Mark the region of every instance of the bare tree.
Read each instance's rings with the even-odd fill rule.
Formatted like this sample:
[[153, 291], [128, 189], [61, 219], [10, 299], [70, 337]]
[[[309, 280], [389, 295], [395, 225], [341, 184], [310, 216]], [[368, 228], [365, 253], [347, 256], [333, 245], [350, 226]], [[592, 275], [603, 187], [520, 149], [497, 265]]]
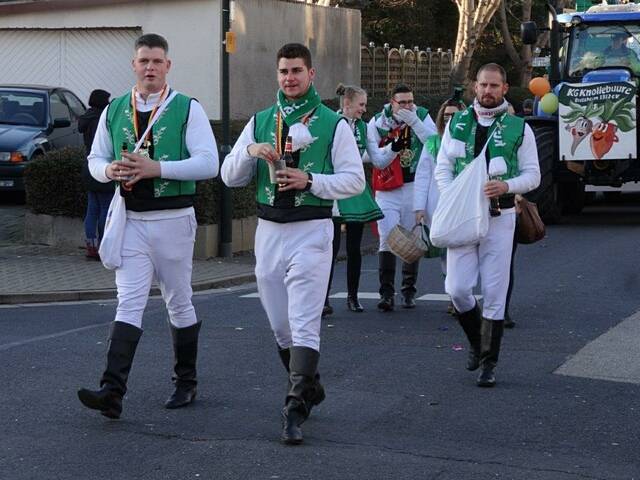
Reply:
[[[536, 43], [532, 46], [523, 44], [519, 50], [516, 48], [513, 36], [509, 28], [509, 16], [513, 16], [518, 20], [518, 24], [522, 22], [530, 21], [532, 17], [533, 0], [502, 0], [499, 10], [499, 26], [505, 49], [509, 57], [521, 74], [518, 82], [522, 87], [526, 87], [531, 79], [533, 66], [532, 61], [533, 52], [548, 45], [549, 39], [549, 31], [543, 31], [538, 37]], [[560, 9], [564, 7], [567, 2], [564, 0], [556, 0], [553, 2], [555, 9]], [[520, 16], [516, 15], [511, 7], [516, 7], [519, 2], [521, 5]]]
[[477, 43], [487, 25], [501, 4], [502, 0], [452, 0], [456, 5], [459, 12], [459, 16], [456, 45], [454, 56], [454, 65], [452, 73], [452, 83], [457, 84], [461, 84], [466, 83], [469, 73], [472, 57], [477, 46]]

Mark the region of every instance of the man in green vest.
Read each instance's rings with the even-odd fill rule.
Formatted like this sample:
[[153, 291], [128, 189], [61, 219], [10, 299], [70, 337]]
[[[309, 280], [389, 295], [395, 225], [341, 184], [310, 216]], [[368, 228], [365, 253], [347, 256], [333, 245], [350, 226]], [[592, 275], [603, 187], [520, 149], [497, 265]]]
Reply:
[[[425, 142], [432, 135], [436, 134], [436, 127], [426, 108], [415, 105], [413, 91], [407, 84], [397, 84], [392, 91], [389, 103], [369, 121], [367, 134], [368, 152], [374, 168], [372, 179], [375, 198], [385, 217], [377, 221], [379, 237], [379, 262], [380, 300], [377, 306], [379, 310], [386, 312], [394, 309], [396, 258], [387, 242], [389, 234], [399, 224], [409, 230], [415, 226], [415, 216], [413, 210], [413, 191], [416, 168]], [[402, 308], [416, 308], [415, 300], [419, 261], [410, 264], [403, 261], [402, 268]]]
[[218, 170], [217, 148], [207, 116], [197, 101], [170, 88], [165, 79], [171, 67], [167, 41], [158, 34], [146, 34], [137, 39], [132, 64], [137, 83], [131, 91], [113, 101], [102, 113], [89, 157], [89, 168], [93, 177], [101, 182], [117, 181], [120, 186], [113, 199], [124, 203], [126, 208], [110, 210], [112, 217], [117, 210], [123, 214], [118, 219], [108, 217], [105, 238], [109, 233], [109, 223], [120, 226], [121, 241], [112, 241], [110, 249], [100, 251], [106, 267], [115, 268], [118, 302], [115, 320], [112, 324], [108, 343], [107, 362], [98, 390], [80, 389], [78, 395], [83, 405], [110, 418], [119, 418], [128, 377], [142, 329], [142, 319], [152, 281], [156, 277], [168, 310], [174, 350], [174, 391], [165, 404], [166, 409], [184, 407], [195, 399], [198, 337], [200, 329], [191, 300], [192, 257], [197, 226], [194, 209], [195, 180], [216, 177]]
[[[476, 384], [481, 387], [495, 386], [495, 370], [499, 355], [504, 323], [505, 304], [508, 286], [515, 221], [514, 195], [527, 193], [538, 186], [540, 179], [537, 149], [533, 132], [523, 119], [510, 114], [504, 96], [508, 90], [505, 70], [499, 65], [490, 62], [479, 69], [475, 86], [476, 97], [472, 106], [454, 114], [445, 131], [437, 158], [437, 165], [434, 173], [440, 192], [446, 189], [475, 158], [486, 163], [490, 180], [484, 185], [484, 194], [491, 199], [489, 226], [487, 235], [475, 244], [448, 249], [445, 288], [459, 314], [458, 319], [470, 343], [467, 370], [482, 368]], [[483, 301], [482, 312], [477, 304], [473, 292], [480, 276]]]
[[[255, 241], [256, 277], [260, 299], [274, 333], [282, 363], [288, 372], [288, 390], [282, 414], [283, 424], [281, 439], [286, 444], [300, 444], [303, 440], [300, 426], [307, 418], [312, 407], [320, 403], [325, 395], [317, 371], [319, 359], [321, 316], [331, 267], [333, 231], [332, 214], [333, 201], [360, 194], [364, 190], [365, 178], [359, 151], [352, 132], [344, 119], [322, 104], [313, 84], [315, 74], [309, 49], [302, 44], [285, 44], [277, 53], [277, 76], [279, 87], [276, 104], [254, 115], [223, 163], [221, 173], [223, 181], [230, 187], [246, 186], [255, 176], [257, 185], [257, 214], [259, 218]], [[278, 170], [276, 179], [270, 176], [270, 171], [282, 155], [288, 142], [293, 146], [289, 166]]]

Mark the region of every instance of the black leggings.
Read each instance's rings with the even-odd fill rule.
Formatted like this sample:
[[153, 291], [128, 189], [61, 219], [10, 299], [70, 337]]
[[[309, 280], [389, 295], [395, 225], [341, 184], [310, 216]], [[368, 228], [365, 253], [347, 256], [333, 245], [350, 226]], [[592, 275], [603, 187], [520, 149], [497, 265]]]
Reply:
[[517, 240], [517, 225], [514, 233], [513, 244], [510, 267], [510, 273], [509, 282], [506, 299], [505, 306], [504, 316], [507, 317], [508, 315], [510, 301], [514, 284], [514, 260], [518, 243]]
[[[361, 268], [362, 259], [361, 252], [361, 243], [365, 224], [358, 222], [346, 222], [346, 240], [347, 262], [347, 288], [349, 296], [357, 297]], [[327, 301], [330, 292], [336, 258], [340, 249], [341, 239], [341, 223], [334, 221], [333, 256], [330, 277], [327, 292]]]

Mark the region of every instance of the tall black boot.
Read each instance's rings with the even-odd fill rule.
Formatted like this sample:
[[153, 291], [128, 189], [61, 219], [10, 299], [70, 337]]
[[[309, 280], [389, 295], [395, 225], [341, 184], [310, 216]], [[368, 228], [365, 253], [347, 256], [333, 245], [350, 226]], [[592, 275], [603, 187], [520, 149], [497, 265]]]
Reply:
[[180, 408], [186, 406], [194, 401], [197, 393], [197, 382], [196, 367], [198, 347], [198, 339], [201, 326], [201, 322], [198, 322], [191, 326], [183, 328], [176, 328], [171, 325], [171, 330], [174, 353], [174, 374], [172, 378], [175, 386], [175, 390], [165, 403], [165, 408], [170, 409]]
[[[320, 382], [320, 374], [316, 372], [310, 394], [309, 399], [310, 401], [309, 406], [309, 411], [314, 406], [319, 405], [326, 397], [324, 388]], [[282, 363], [288, 374], [290, 371], [291, 352], [289, 348], [282, 348], [278, 345], [278, 352]], [[288, 385], [287, 392], [289, 392], [291, 388], [291, 380], [289, 375], [288, 380]]]
[[290, 350], [291, 359], [290, 364], [290, 386], [285, 405], [282, 411], [283, 427], [281, 439], [285, 444], [294, 445], [301, 444], [303, 440], [301, 425], [308, 417], [311, 409], [312, 398], [315, 393], [314, 389], [315, 377], [319, 360], [319, 352], [307, 347], [293, 346]]
[[473, 309], [466, 312], [458, 313], [457, 318], [466, 335], [469, 342], [469, 351], [466, 368], [471, 371], [479, 369], [481, 349], [481, 331], [482, 319], [480, 310], [478, 305], [476, 304]]
[[418, 274], [419, 260], [410, 264], [403, 262], [402, 269], [402, 285], [401, 290], [403, 298], [402, 308], [415, 308], [416, 304], [415, 301], [416, 289], [415, 285], [417, 281]]
[[79, 389], [78, 396], [83, 405], [90, 409], [99, 410], [101, 414], [109, 418], [118, 419], [122, 411], [122, 399], [127, 390], [126, 385], [132, 363], [142, 330], [132, 325], [122, 322], [114, 321], [111, 326], [107, 354], [107, 365], [100, 381], [100, 390]]
[[496, 382], [495, 375], [495, 370], [498, 361], [503, 333], [504, 325], [504, 320], [491, 320], [484, 318], [482, 320], [482, 333], [480, 363], [481, 370], [476, 384], [481, 387], [494, 387]]
[[396, 258], [392, 252], [383, 251], [379, 253], [379, 275], [380, 287], [379, 292], [381, 298], [377, 306], [378, 309], [382, 311], [390, 311], [394, 309], [394, 299], [395, 291], [394, 284], [395, 280]]

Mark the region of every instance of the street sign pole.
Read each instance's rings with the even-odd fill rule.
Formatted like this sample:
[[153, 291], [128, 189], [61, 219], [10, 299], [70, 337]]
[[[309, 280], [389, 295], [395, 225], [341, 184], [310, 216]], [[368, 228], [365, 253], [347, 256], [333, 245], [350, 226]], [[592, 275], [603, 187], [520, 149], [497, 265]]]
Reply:
[[[221, 163], [231, 150], [230, 139], [230, 119], [229, 96], [229, 42], [228, 42], [230, 26], [230, 0], [222, 0], [222, 33], [222, 43], [224, 47], [222, 51], [221, 96], [222, 138], [222, 144], [220, 148], [220, 154]], [[220, 233], [219, 250], [218, 255], [221, 257], [231, 257], [233, 253], [232, 248], [232, 199], [230, 189], [222, 182], [220, 182], [221, 187], [220, 192]]]

